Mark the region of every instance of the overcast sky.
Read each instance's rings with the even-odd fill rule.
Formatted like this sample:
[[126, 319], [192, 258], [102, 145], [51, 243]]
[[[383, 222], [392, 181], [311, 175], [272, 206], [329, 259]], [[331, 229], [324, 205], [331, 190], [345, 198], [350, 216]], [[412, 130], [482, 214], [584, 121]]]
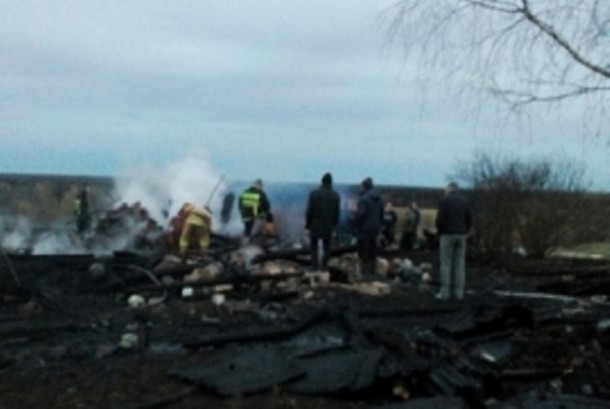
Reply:
[[339, 182], [357, 182], [370, 175], [379, 183], [442, 186], [458, 160], [468, 160], [477, 148], [500, 150], [506, 153], [568, 156], [584, 163], [596, 188], [610, 189], [610, 178], [606, 159], [609, 150], [601, 141], [584, 141], [573, 125], [580, 107], [560, 121], [528, 124], [525, 131], [490, 106], [481, 107], [482, 101], [455, 100], [445, 85], [423, 87], [417, 76], [417, 61], [406, 60], [397, 46], [390, 47], [384, 34], [381, 15], [395, 0], [264, 0], [260, 1], [214, 0], [60, 0], [0, 0], [0, 172], [102, 175], [119, 175], [141, 166], [164, 168], [195, 151], [206, 151], [216, 169], [231, 179], [261, 178], [280, 181], [318, 181], [322, 173], [330, 170]]

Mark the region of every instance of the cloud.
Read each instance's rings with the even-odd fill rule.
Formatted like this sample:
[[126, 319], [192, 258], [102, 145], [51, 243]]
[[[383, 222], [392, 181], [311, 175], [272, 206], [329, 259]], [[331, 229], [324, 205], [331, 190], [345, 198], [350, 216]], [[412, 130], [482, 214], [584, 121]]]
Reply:
[[[495, 112], [485, 108], [476, 120], [465, 119], [453, 100], [447, 98], [447, 83], [420, 87], [414, 74], [418, 61], [404, 60], [401, 53], [384, 53], [386, 41], [378, 25], [381, 13], [395, 1], [339, 0], [332, 2], [317, 0], [270, 0], [256, 4], [232, 0], [144, 0], [89, 2], [74, 0], [50, 3], [33, 0], [0, 0], [0, 124], [0, 171], [25, 172], [35, 171], [115, 175], [135, 164], [163, 168], [194, 149], [206, 149], [216, 167], [246, 181], [254, 174], [277, 180], [318, 179], [322, 169], [337, 169], [338, 180], [360, 178], [361, 173], [379, 173], [384, 181], [442, 185], [451, 164], [479, 146], [502, 140], [510, 147], [524, 144], [519, 130], [506, 126]], [[480, 106], [480, 101], [461, 101], [462, 105]], [[544, 143], [534, 149], [547, 150], [551, 144]]]

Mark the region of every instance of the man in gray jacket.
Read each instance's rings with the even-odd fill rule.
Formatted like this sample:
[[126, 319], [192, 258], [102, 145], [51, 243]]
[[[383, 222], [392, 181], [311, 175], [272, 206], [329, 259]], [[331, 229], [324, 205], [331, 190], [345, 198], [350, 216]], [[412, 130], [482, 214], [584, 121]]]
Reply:
[[458, 185], [453, 182], [447, 185], [443, 199], [439, 203], [436, 219], [437, 231], [440, 237], [440, 290], [436, 298], [446, 300], [453, 296], [460, 301], [464, 298], [466, 277], [465, 272], [465, 260], [467, 236], [471, 228], [471, 210], [465, 197], [459, 192]]

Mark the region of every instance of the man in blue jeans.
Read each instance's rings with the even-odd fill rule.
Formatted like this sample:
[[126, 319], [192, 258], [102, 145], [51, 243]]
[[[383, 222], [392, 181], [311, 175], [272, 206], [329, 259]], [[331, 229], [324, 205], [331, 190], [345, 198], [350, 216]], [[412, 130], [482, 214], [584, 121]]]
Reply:
[[445, 189], [445, 195], [439, 204], [436, 219], [436, 226], [440, 239], [440, 290], [436, 297], [443, 300], [449, 299], [452, 295], [458, 300], [463, 300], [465, 289], [465, 260], [467, 236], [471, 228], [471, 209], [466, 199], [460, 192], [456, 183], [450, 182]]

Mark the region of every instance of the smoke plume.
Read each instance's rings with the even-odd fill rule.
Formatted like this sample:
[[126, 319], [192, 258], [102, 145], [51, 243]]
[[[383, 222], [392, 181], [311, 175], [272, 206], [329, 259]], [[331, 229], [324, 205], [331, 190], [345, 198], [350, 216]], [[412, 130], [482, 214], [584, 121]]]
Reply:
[[119, 206], [124, 203], [128, 204], [139, 203], [147, 210], [151, 218], [158, 222], [162, 226], [167, 226], [170, 217], [177, 214], [183, 204], [189, 202], [202, 206], [209, 205], [212, 211], [214, 219], [213, 225], [217, 225], [223, 197], [227, 190], [227, 183], [219, 172], [213, 168], [206, 153], [199, 151], [189, 153], [186, 157], [161, 169], [142, 169], [132, 174], [117, 179], [115, 196], [117, 200], [115, 206]]

